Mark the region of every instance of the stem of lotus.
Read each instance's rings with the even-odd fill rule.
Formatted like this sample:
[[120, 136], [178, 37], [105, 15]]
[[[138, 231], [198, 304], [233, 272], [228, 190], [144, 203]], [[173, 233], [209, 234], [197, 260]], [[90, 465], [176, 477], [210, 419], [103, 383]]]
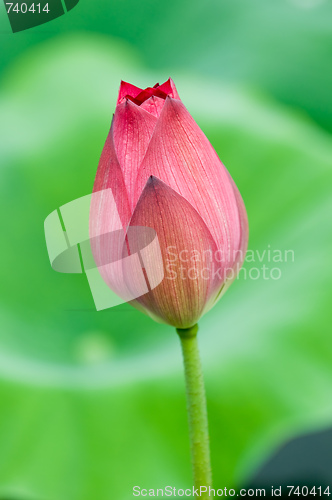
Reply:
[[209, 498], [209, 488], [212, 484], [212, 476], [211, 471], [208, 426], [206, 400], [203, 377], [200, 359], [197, 338], [198, 324], [188, 329], [177, 329], [181, 342], [184, 363], [189, 429], [194, 484], [195, 488], [202, 488], [201, 491], [204, 492], [204, 487], [207, 487], [207, 492], [201, 494], [201, 499], [205, 499]]

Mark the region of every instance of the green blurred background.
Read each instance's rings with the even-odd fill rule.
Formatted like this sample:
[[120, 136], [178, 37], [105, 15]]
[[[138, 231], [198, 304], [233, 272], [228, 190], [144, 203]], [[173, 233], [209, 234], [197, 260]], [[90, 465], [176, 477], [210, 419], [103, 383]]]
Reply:
[[[265, 249], [294, 250], [295, 260], [279, 263], [281, 279], [238, 279], [216, 307], [200, 321], [200, 342], [207, 394], [215, 487], [238, 487], [248, 482], [260, 465], [285, 441], [306, 431], [327, 428], [332, 424], [331, 252], [332, 110], [332, 3], [328, 0], [171, 0], [166, 4], [149, 0], [82, 1], [70, 13], [42, 26], [12, 35], [4, 6], [0, 4], [0, 127], [2, 232], [1, 257], [0, 388], [0, 496], [16, 500], [128, 500], [134, 485], [149, 488], [192, 485], [180, 345], [172, 328], [158, 325], [126, 304], [97, 313], [84, 275], [58, 274], [51, 269], [45, 244], [43, 224], [48, 214], [65, 203], [90, 193], [103, 144], [108, 131], [121, 78], [144, 88], [173, 76], [182, 100], [211, 141], [242, 193], [248, 212], [250, 227], [249, 249], [261, 251]], [[262, 263], [245, 263], [246, 270], [264, 264], [275, 267], [265, 259]]]

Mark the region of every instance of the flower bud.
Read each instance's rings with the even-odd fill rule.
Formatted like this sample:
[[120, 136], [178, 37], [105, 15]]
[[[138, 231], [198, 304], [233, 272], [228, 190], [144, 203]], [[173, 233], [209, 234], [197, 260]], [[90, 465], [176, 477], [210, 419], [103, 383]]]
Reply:
[[[122, 81], [112, 124], [100, 160], [93, 190], [100, 193], [99, 202], [91, 205], [90, 216], [90, 235], [110, 233], [117, 230], [118, 237], [109, 239], [93, 238], [91, 243], [93, 255], [103, 278], [110, 288], [121, 296], [128, 298], [127, 292], [138, 279], [133, 268], [131, 274], [121, 263], [135, 248], [137, 252], [142, 245], [127, 238], [132, 228], [149, 228], [155, 231], [159, 245], [158, 256], [154, 251], [146, 252], [143, 265], [144, 269], [159, 273], [162, 265], [164, 278], [155, 286], [151, 286], [151, 273], [146, 273], [147, 287], [146, 293], [136, 295], [130, 303], [155, 319], [179, 328], [190, 328], [214, 304], [236, 276], [244, 260], [248, 238], [248, 224], [246, 212], [240, 193], [208, 140], [191, 116], [180, 99], [173, 81], [169, 79], [164, 84], [143, 90]], [[119, 234], [114, 215], [108, 208], [110, 193], [114, 198], [123, 230]], [[111, 261], [117, 263], [110, 268], [104, 264]]]

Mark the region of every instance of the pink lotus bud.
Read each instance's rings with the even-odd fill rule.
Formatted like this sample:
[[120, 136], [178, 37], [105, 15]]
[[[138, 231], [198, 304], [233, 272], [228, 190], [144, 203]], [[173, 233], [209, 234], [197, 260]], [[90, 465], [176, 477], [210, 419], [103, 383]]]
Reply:
[[[136, 307], [158, 320], [179, 328], [190, 328], [214, 304], [236, 276], [244, 260], [248, 238], [248, 225], [246, 211], [239, 191], [208, 140], [186, 109], [179, 97], [172, 79], [144, 90], [122, 81], [110, 131], [101, 156], [93, 189], [94, 193], [100, 192], [99, 202], [92, 202], [90, 214], [90, 236], [113, 234], [110, 238], [92, 238], [91, 243], [93, 254], [100, 273], [109, 287]], [[130, 239], [129, 231], [137, 228], [150, 228], [156, 232], [159, 246], [145, 253], [140, 261], [145, 272], [145, 293], [132, 293], [142, 280], [133, 267], [123, 266], [123, 261], [143, 246], [135, 236]], [[116, 202], [117, 218], [110, 208], [110, 194]], [[153, 277], [160, 272], [161, 265], [164, 277], [158, 281]], [[149, 237], [143, 236], [147, 245]]]

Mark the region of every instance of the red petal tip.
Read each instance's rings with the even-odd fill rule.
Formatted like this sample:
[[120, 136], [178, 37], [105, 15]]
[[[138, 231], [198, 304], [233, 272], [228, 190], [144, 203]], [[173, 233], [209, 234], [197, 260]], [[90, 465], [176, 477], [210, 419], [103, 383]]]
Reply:
[[117, 103], [118, 105], [123, 99], [124, 98], [128, 96], [132, 98], [136, 98], [136, 97], [142, 90], [142, 89], [122, 80], [121, 79]]

